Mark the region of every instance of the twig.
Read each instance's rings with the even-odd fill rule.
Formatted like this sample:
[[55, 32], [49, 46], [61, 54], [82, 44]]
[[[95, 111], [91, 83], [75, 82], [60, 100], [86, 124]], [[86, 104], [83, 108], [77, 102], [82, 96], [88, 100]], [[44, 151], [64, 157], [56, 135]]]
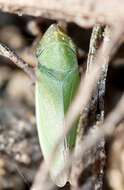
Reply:
[[1, 43], [0, 44], [0, 55], [8, 58], [15, 64], [20, 68], [23, 69], [26, 74], [31, 78], [34, 83], [36, 79], [35, 77], [35, 74], [33, 70], [28, 64], [29, 63], [27, 63], [17, 55], [14, 51], [10, 50], [7, 46]]
[[109, 114], [104, 123], [100, 128], [96, 127], [93, 131], [92, 128], [89, 133], [85, 137], [83, 143], [82, 141], [83, 148], [79, 149], [81, 148], [78, 149], [78, 153], [75, 158], [75, 159], [84, 154], [87, 150], [92, 148], [97, 142], [99, 142], [100, 139], [106, 136], [108, 136], [112, 134], [115, 129], [115, 128], [119, 122], [121, 122], [124, 117], [124, 93], [121, 99], [118, 104], [113, 111]]
[[[106, 59], [106, 66], [103, 67], [103, 71], [101, 74], [100, 80], [98, 81], [97, 82], [97, 86], [93, 93], [92, 98], [88, 105], [87, 106], [83, 111], [81, 115], [79, 124], [78, 129], [78, 133], [76, 143], [75, 151], [76, 151], [82, 142], [84, 137], [84, 135], [89, 128], [95, 125], [97, 125], [103, 122], [104, 116], [104, 98], [103, 98], [105, 91], [105, 82], [107, 70], [108, 60], [108, 56]], [[87, 63], [87, 69], [86, 73], [88, 76], [91, 67], [95, 66], [95, 60], [97, 53], [97, 51], [101, 44], [103, 42], [105, 47], [109, 45], [109, 43], [107, 44], [106, 45], [103, 41], [103, 35], [104, 37], [104, 42], [106, 37], [107, 38], [109, 37], [105, 35], [104, 34], [104, 26], [99, 24], [96, 24], [93, 29], [93, 30], [91, 38], [89, 51]], [[94, 165], [93, 163], [91, 168], [90, 166], [90, 171], [93, 179], [92, 182], [92, 188], [98, 187], [98, 185], [100, 190], [102, 187], [102, 177], [101, 173], [103, 173], [104, 159], [103, 160], [104, 150], [104, 145], [103, 140], [100, 141], [102, 141], [99, 146], [98, 146], [94, 149], [94, 153], [92, 157], [93, 161], [94, 159]], [[78, 185], [79, 178], [85, 166], [91, 159], [89, 155], [87, 155], [87, 159], [82, 159], [82, 157], [79, 157], [73, 164], [71, 179], [72, 183], [72, 189], [79, 188], [79, 183]], [[99, 168], [97, 168], [97, 173], [96, 175], [96, 170], [94, 170], [96, 163], [99, 159]], [[83, 184], [87, 183], [87, 179], [83, 179]], [[87, 172], [86, 168], [85, 170], [85, 174]], [[102, 154], [102, 158], [100, 157]]]
[[88, 72], [90, 68], [89, 69], [90, 65], [94, 64], [95, 59], [97, 54], [97, 51], [101, 44], [103, 39], [104, 28], [105, 28], [103, 25], [97, 24], [93, 27], [93, 29], [90, 42], [88, 57], [87, 62], [87, 72]]
[[35, 16], [42, 16], [42, 17], [54, 19], [59, 20], [64, 20], [68, 22], [74, 22], [81, 26], [87, 27], [92, 26], [97, 22], [107, 24], [112, 24], [118, 20], [120, 18], [124, 19], [124, 15], [123, 12], [124, 8], [124, 4], [123, 0], [110, 0], [106, 1], [92, 0], [71, 0], [67, 1], [63, 0], [58, 1], [54, 0], [32, 0], [28, 1], [22, 0], [0, 0], [0, 9], [3, 11], [11, 13], [15, 13], [21, 16], [21, 15], [25, 14]]

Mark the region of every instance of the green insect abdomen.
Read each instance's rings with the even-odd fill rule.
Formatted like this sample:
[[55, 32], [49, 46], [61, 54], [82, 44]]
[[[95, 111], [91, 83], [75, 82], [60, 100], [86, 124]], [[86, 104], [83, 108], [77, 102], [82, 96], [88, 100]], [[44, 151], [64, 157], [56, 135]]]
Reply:
[[[68, 110], [69, 106], [73, 100], [78, 87], [79, 82], [79, 78], [78, 67], [75, 48], [71, 40], [67, 35], [63, 33], [57, 25], [52, 25], [47, 31], [44, 36], [41, 40], [37, 51], [38, 61], [38, 66], [36, 70], [37, 81], [36, 84], [36, 113], [38, 132], [40, 143], [44, 158], [47, 162], [52, 153], [53, 149], [59, 138], [63, 132], [64, 128], [64, 123], [65, 115]], [[69, 155], [69, 153], [73, 147], [75, 143], [76, 135], [76, 127], [75, 125], [66, 138], [63, 141], [60, 145], [59, 149], [57, 153], [54, 161], [50, 170], [50, 174], [55, 183], [59, 186], [64, 186], [69, 179], [69, 171], [64, 172], [61, 177], [56, 179], [57, 176], [64, 166]]]

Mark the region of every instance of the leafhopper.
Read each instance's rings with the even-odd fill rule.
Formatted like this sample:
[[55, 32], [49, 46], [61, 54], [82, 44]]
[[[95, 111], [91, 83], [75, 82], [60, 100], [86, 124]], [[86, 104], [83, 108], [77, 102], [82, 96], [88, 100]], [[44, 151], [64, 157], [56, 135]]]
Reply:
[[[53, 23], [48, 29], [42, 38], [37, 49], [36, 53], [38, 64], [36, 70], [36, 89], [35, 93], [36, 103], [36, 117], [38, 133], [40, 143], [43, 155], [46, 162], [47, 163], [50, 157], [53, 152], [54, 148], [60, 137], [63, 132], [65, 126], [64, 123], [65, 117], [69, 107], [73, 100], [77, 90], [80, 80], [75, 46], [70, 37], [62, 31], [62, 29], [57, 25]], [[76, 138], [77, 124], [74, 125], [68, 135], [64, 138], [62, 143], [60, 145], [53, 162], [49, 172], [52, 179], [56, 185], [60, 186], [64, 186], [69, 179], [70, 171], [71, 170], [64, 172], [58, 179], [57, 176], [63, 168], [70, 153], [74, 147]]]

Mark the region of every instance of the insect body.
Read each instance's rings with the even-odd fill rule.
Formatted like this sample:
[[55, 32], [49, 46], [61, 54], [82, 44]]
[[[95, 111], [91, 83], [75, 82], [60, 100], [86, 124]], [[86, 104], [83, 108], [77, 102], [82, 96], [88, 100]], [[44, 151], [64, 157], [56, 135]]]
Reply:
[[[64, 122], [65, 116], [72, 101], [76, 93], [80, 79], [79, 78], [78, 66], [75, 47], [72, 41], [59, 27], [60, 26], [53, 24], [55, 25], [50, 26], [44, 35], [40, 42], [36, 53], [38, 61], [38, 65], [36, 71], [37, 82], [36, 83], [36, 116], [38, 129], [38, 133], [41, 147], [45, 161], [47, 162], [53, 151], [55, 145], [58, 141], [59, 138], [63, 132], [64, 128]], [[76, 124], [72, 129], [67, 137], [63, 141], [60, 145], [54, 160], [50, 169], [50, 175], [56, 185], [60, 186], [64, 186], [69, 179], [69, 171], [64, 173], [57, 179], [57, 176], [63, 168], [71, 150], [72, 150], [75, 144], [76, 134]]]

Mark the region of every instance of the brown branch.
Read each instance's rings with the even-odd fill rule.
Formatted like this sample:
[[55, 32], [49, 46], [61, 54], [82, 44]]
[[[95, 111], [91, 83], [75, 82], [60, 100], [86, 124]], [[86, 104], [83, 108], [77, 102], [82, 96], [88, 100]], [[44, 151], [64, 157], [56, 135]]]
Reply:
[[32, 0], [28, 1], [22, 0], [0, 0], [0, 9], [7, 12], [11, 13], [15, 13], [21, 16], [21, 15], [25, 14], [35, 16], [42, 16], [42, 17], [54, 19], [59, 20], [64, 20], [68, 22], [74, 22], [80, 25], [81, 26], [89, 27], [94, 25], [94, 23], [98, 22], [108, 24], [112, 24], [121, 18], [124, 19], [124, 13], [123, 15], [124, 5], [124, 1], [122, 0], [111, 0], [105, 1], [95, 0], [72, 0], [68, 1], [62, 0], [56, 1], [58, 0]]

